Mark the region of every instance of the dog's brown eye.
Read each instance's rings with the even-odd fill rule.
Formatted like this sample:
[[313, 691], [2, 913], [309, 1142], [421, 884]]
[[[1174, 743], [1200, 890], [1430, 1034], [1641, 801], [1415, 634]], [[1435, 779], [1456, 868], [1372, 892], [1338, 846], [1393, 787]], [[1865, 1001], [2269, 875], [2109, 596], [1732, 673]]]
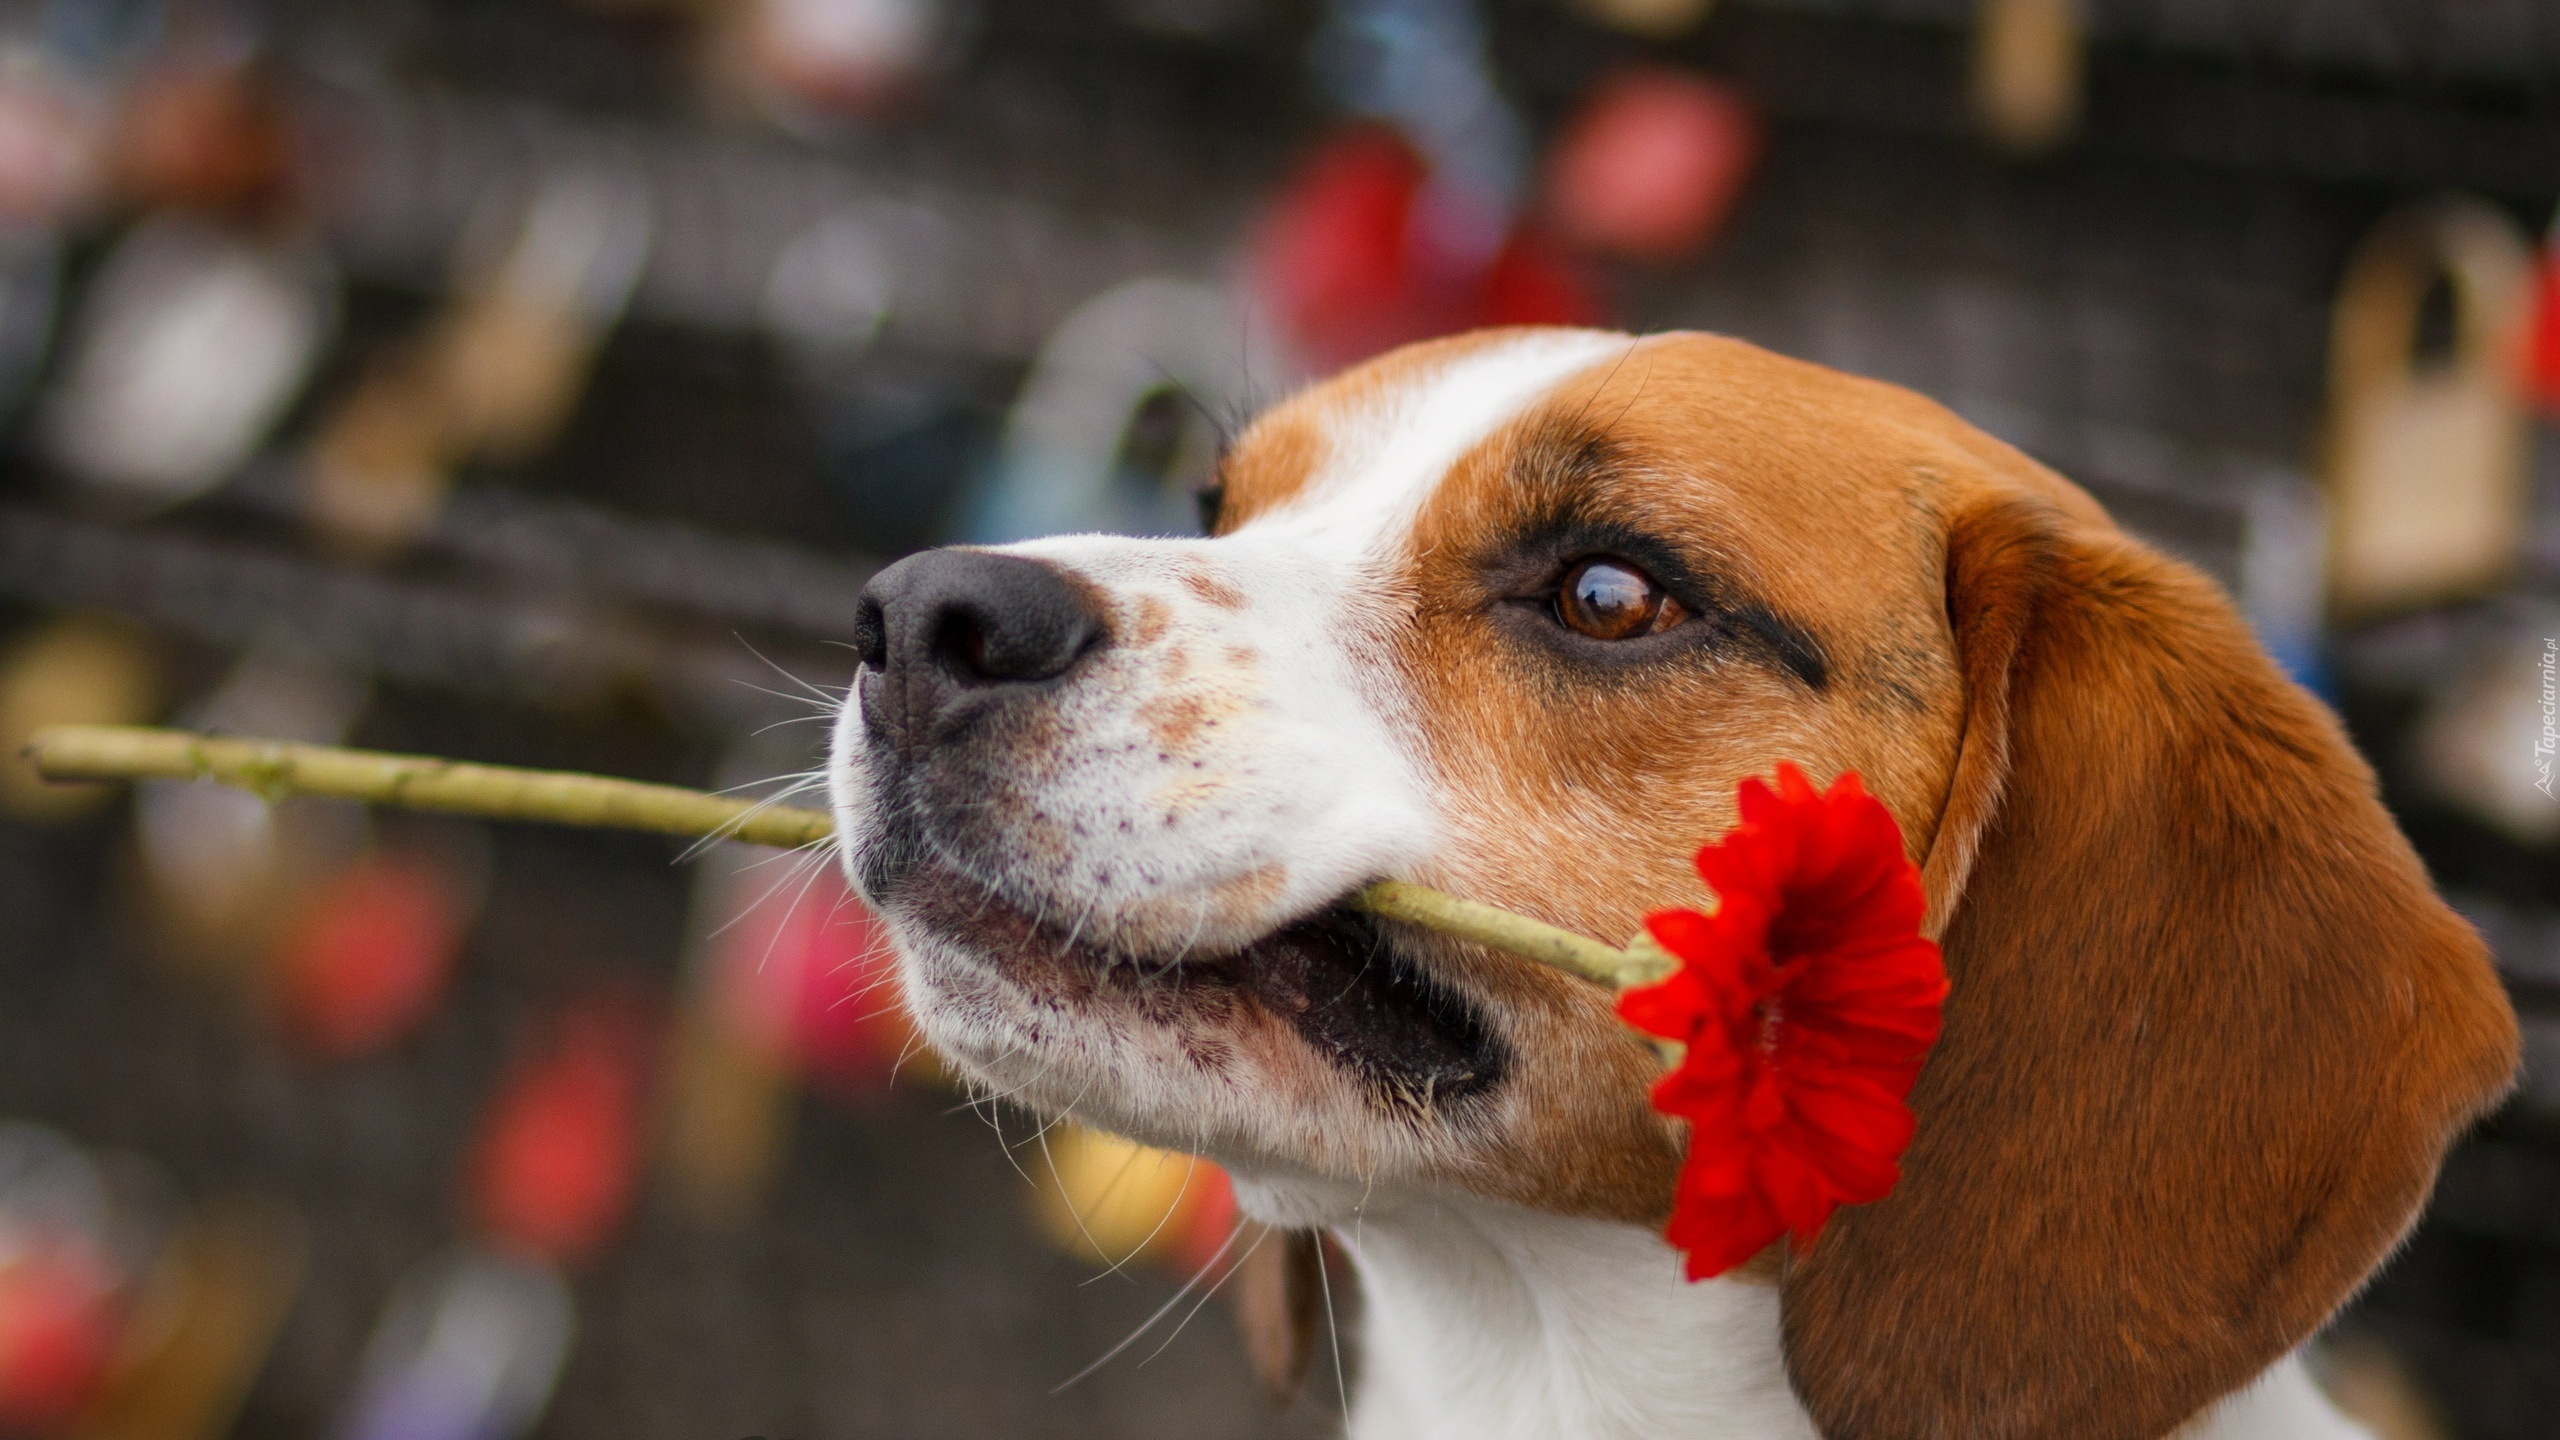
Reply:
[[1648, 576], [1626, 563], [1606, 556], [1580, 561], [1567, 570], [1556, 599], [1558, 617], [1569, 627], [1585, 635], [1604, 640], [1630, 639], [1664, 630], [1686, 617], [1686, 610]]

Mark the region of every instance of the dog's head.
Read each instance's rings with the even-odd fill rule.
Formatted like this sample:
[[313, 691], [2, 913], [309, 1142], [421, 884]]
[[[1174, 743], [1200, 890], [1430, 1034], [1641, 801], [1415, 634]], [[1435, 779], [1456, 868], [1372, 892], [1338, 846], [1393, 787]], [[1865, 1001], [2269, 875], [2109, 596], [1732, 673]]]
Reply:
[[1510, 957], [1383, 925], [1338, 903], [1367, 880], [1406, 877], [1616, 939], [1651, 909], [1703, 900], [1689, 855], [1729, 825], [1735, 782], [1791, 758], [1822, 777], [1854, 768], [1897, 817], [1925, 876], [1953, 981], [1943, 1038], [1912, 1100], [1922, 1123], [1893, 1198], [1842, 1214], [1781, 1282], [1789, 1372], [1826, 1434], [2155, 1436], [2301, 1341], [2375, 1265], [2417, 1212], [2449, 1135], [2504, 1088], [2514, 1024], [2475, 937], [2437, 901], [2332, 719], [2273, 669], [2209, 583], [2122, 536], [2083, 493], [1918, 397], [1710, 337], [1509, 330], [1404, 350], [1321, 385], [1260, 418], [1225, 459], [1210, 540], [1077, 537], [910, 558], [874, 581], [832, 773], [848, 864], [899, 934], [909, 1001], [931, 1040], [989, 1088], [1233, 1166], [1253, 1197], [1310, 1185], [1447, 1187], [1563, 1213], [1657, 1223], [1667, 1209], [1683, 1137], [1645, 1103], [1655, 1062], [1594, 987]]

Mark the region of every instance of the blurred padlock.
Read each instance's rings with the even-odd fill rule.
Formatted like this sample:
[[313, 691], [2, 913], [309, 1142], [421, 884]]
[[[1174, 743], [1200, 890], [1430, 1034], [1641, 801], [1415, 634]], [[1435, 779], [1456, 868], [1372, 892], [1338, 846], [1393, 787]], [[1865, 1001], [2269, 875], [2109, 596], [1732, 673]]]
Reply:
[[[1273, 364], [1249, 343], [1254, 330], [1234, 297], [1209, 287], [1168, 277], [1146, 277], [1116, 286], [1079, 306], [1047, 338], [1007, 417], [1002, 447], [992, 478], [963, 526], [964, 539], [988, 544], [1083, 530], [1147, 534], [1187, 533], [1198, 525], [1191, 493], [1212, 471], [1217, 439], [1210, 416], [1244, 403], [1249, 375], [1271, 376]], [[1161, 396], [1175, 399], [1178, 436], [1162, 475], [1126, 473], [1122, 464], [1130, 430], [1145, 406]]]
[[747, 1036], [720, 1014], [718, 1005], [697, 1002], [680, 1008], [670, 1029], [669, 1078], [662, 1115], [659, 1156], [669, 1198], [690, 1220], [711, 1225], [732, 1225], [751, 1215], [770, 1189], [783, 1164], [798, 1088], [782, 1056]]
[[281, 96], [271, 82], [237, 46], [212, 46], [159, 60], [131, 83], [113, 142], [115, 176], [126, 200], [147, 208], [173, 206], [256, 220], [272, 220], [289, 201], [295, 136]]
[[450, 445], [439, 399], [413, 353], [380, 360], [320, 426], [306, 457], [307, 511], [314, 528], [335, 547], [361, 554], [389, 552], [416, 539], [434, 525], [450, 487]]
[[74, 1440], [219, 1440], [231, 1432], [243, 1402], [262, 1367], [303, 1280], [305, 1255], [301, 1228], [288, 1213], [267, 1202], [228, 1197], [212, 1203], [178, 1227], [140, 1290], [105, 1382], [71, 1430]]
[[917, 1039], [896, 985], [894, 954], [882, 922], [846, 885], [831, 861], [802, 858], [796, 867], [744, 846], [722, 846], [698, 863], [696, 945], [666, 1103], [666, 1161], [676, 1191], [699, 1217], [716, 1220], [740, 1216], [765, 1189], [779, 1166], [794, 1094], [803, 1085], [842, 1102], [870, 1103], [902, 1075], [920, 1084], [940, 1074]]
[[136, 1214], [135, 1192], [88, 1153], [53, 1131], [24, 1123], [0, 1124], [0, 1436], [35, 1437], [62, 1434], [95, 1398], [110, 1369], [130, 1309], [133, 1275], [158, 1247], [155, 1219]]
[[1407, 221], [1409, 260], [1437, 286], [1449, 286], [1481, 274], [1512, 238], [1526, 198], [1531, 155], [1528, 127], [1509, 98], [1495, 63], [1490, 30], [1481, 0], [1329, 0], [1309, 54], [1320, 91], [1347, 115], [1383, 125], [1410, 144], [1422, 167], [1421, 184]]
[[2019, 156], [2044, 155], [2068, 141], [2078, 126], [2083, 100], [2085, 57], [2083, 0], [1977, 0], [1971, 84], [1973, 109], [1984, 132], [2002, 149]]
[[1304, 369], [1324, 373], [1407, 342], [1486, 326], [1600, 323], [1606, 311], [1596, 292], [1568, 257], [1536, 226], [1514, 225], [1501, 232], [1492, 253], [1468, 264], [1434, 249], [1425, 211], [1430, 175], [1420, 152], [1391, 129], [1365, 124], [1332, 138], [1311, 155], [1274, 200], [1256, 236], [1253, 275], [1258, 302], [1278, 320], [1288, 347]]
[[588, 379], [596, 351], [624, 310], [650, 251], [653, 220], [651, 194], [639, 175], [620, 169], [570, 168], [545, 178], [526, 201], [492, 200], [476, 216], [457, 270], [456, 296], [415, 341], [376, 360], [356, 389], [318, 428], [305, 463], [307, 517], [325, 542], [363, 555], [395, 551], [423, 533], [440, 515], [456, 466], [473, 457], [511, 463], [531, 457], [567, 422]]
[[636, 1195], [643, 1111], [658, 1043], [648, 1010], [630, 995], [601, 991], [569, 1001], [546, 1022], [504, 1075], [482, 1119], [467, 1178], [472, 1215], [481, 1233], [499, 1247], [567, 1266], [592, 1257], [618, 1231]]
[[2354, 1332], [2323, 1337], [2308, 1359], [2323, 1391], [2342, 1413], [2376, 1440], [2449, 1440], [2455, 1431], [2444, 1421], [2441, 1404], [2418, 1377], [2408, 1359], [2375, 1334]]
[[[2514, 222], [2486, 204], [2457, 197], [2394, 214], [2365, 239], [2351, 259], [2333, 312], [2324, 475], [2329, 497], [2331, 605], [2342, 619], [2470, 596], [2499, 583], [2510, 568], [2525, 526], [2528, 430], [2511, 364], [2527, 293], [2529, 248]], [[2421, 313], [2439, 283], [2451, 301], [2451, 336], [2441, 358], [2419, 355]]]
[[2437, 795], [2520, 844], [2539, 847], [2560, 839], [2560, 784], [2555, 784], [2555, 760], [2560, 760], [2560, 736], [2555, 736], [2555, 692], [2560, 692], [2560, 609], [2530, 607], [2493, 625], [2447, 686], [2432, 697], [2411, 739], [2417, 769]]
[[1695, 251], [1722, 225], [1750, 175], [1761, 144], [1760, 124], [1750, 104], [1729, 88], [1702, 76], [1662, 67], [1636, 66], [1609, 75], [1593, 90], [1556, 141], [1547, 159], [1546, 205], [1563, 239], [1587, 249], [1660, 263], [1677, 261]]
[[953, 38], [951, 8], [944, 0], [722, 0], [713, 23], [714, 66], [755, 99], [770, 117], [793, 125], [815, 117], [876, 115], [895, 107], [948, 48]]
[[893, 204], [876, 206], [846, 205], [807, 225], [780, 248], [767, 275], [759, 307], [758, 322], [800, 368], [821, 372], [837, 370], [859, 360], [890, 316], [896, 299], [897, 266], [890, 248], [890, 228], [899, 217]]
[[283, 1031], [299, 1050], [313, 1058], [342, 1061], [378, 1051], [408, 1035], [432, 1013], [449, 983], [472, 907], [464, 886], [440, 861], [422, 852], [376, 848], [292, 899], [273, 965], [276, 1007]]
[[367, 1346], [356, 1391], [330, 1432], [332, 1440], [513, 1440], [533, 1428], [547, 1406], [574, 1333], [574, 1304], [567, 1284], [554, 1266], [530, 1255], [466, 1248], [430, 1258], [406, 1275], [394, 1290]]
[[1423, 160], [1408, 143], [1384, 126], [1363, 125], [1329, 139], [1301, 163], [1269, 207], [1255, 241], [1256, 284], [1263, 306], [1273, 314], [1314, 371], [1330, 370], [1429, 332], [1439, 321], [1413, 313], [1411, 214], [1425, 174]]
[[62, 820], [92, 811], [115, 795], [113, 786], [48, 783], [38, 776], [20, 752], [35, 730], [58, 724], [144, 724], [157, 712], [162, 686], [158, 654], [142, 635], [121, 623], [99, 617], [69, 616], [47, 621], [16, 637], [0, 657], [0, 810], [27, 820]]
[[142, 220], [117, 244], [91, 284], [73, 323], [66, 362], [41, 419], [44, 446], [90, 493], [124, 509], [154, 510], [179, 503], [222, 481], [247, 459], [298, 395], [336, 327], [338, 276], [322, 251], [298, 241], [265, 238], [165, 212]]
[[1239, 1253], [1236, 1247], [1245, 1222], [1239, 1211], [1231, 1178], [1224, 1168], [1206, 1160], [1200, 1160], [1180, 1216], [1178, 1229], [1165, 1253], [1173, 1272], [1186, 1278], [1235, 1262]]
[[1283, 346], [1305, 371], [1327, 372], [1406, 342], [1488, 326], [1595, 323], [1603, 312], [1596, 293], [1527, 209], [1532, 154], [1528, 127], [1505, 92], [1482, 5], [1475, 0], [1331, 0], [1311, 47], [1314, 73], [1325, 96], [1360, 123], [1324, 143], [1277, 195], [1255, 241], [1254, 284], [1258, 301], [1279, 320]]
[[[798, 1087], [791, 1050], [787, 985], [775, 985], [766, 965], [797, 966], [799, 955], [773, 956], [780, 924], [774, 908], [790, 909], [802, 876], [791, 857], [763, 848], [723, 840], [706, 845], [695, 859], [685, 946], [683, 990], [668, 1034], [667, 1081], [660, 1106], [657, 1159], [672, 1201], [697, 1222], [728, 1225], [745, 1219], [769, 1190], [782, 1165]], [[731, 745], [713, 780], [720, 792], [778, 799], [792, 784], [774, 777], [808, 774], [817, 757], [804, 737], [787, 728], [761, 729]]]
[[19, 1438], [53, 1435], [65, 1430], [98, 1388], [112, 1356], [118, 1322], [109, 1285], [87, 1252], [46, 1237], [31, 1237], [29, 1246], [0, 1261], [0, 1433]]
[[[868, 1101], [887, 1089], [901, 1062], [915, 1060], [918, 1044], [897, 986], [895, 952], [885, 924], [848, 886], [830, 857], [809, 863], [797, 874], [759, 876], [753, 902], [732, 930], [721, 972], [741, 1015], [761, 1010], [764, 1018], [746, 1023], [768, 1025], [798, 1075], [818, 1091], [842, 1100]], [[930, 1061], [917, 1065], [918, 1075], [934, 1074]]]
[[506, 462], [526, 459], [561, 429], [584, 386], [594, 351], [623, 313], [645, 265], [653, 239], [653, 196], [645, 179], [635, 169], [571, 168], [546, 177], [516, 213], [502, 252], [477, 275], [465, 257], [464, 302], [438, 321], [427, 349], [452, 438], [463, 452]]
[[2560, 417], [2560, 222], [2555, 222], [2539, 250], [2534, 266], [2533, 295], [2524, 356], [2525, 386], [2544, 415]]

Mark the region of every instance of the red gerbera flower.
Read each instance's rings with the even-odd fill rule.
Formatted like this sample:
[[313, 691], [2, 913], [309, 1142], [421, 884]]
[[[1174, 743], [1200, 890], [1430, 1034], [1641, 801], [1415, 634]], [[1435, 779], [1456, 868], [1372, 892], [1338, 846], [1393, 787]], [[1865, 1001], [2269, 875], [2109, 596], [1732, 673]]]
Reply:
[[1647, 931], [1682, 965], [1668, 979], [1622, 994], [1618, 1014], [1633, 1027], [1685, 1045], [1683, 1059], [1651, 1092], [1656, 1109], [1690, 1122], [1689, 1144], [1667, 1233], [1694, 1280], [1729, 1271], [1786, 1234], [1800, 1252], [1811, 1245], [1836, 1207], [1882, 1199], [1899, 1179], [1898, 1160], [1915, 1130], [1905, 1099], [1938, 1032], [1946, 982], [1938, 946], [1919, 933], [1926, 900], [1893, 818], [1851, 772], [1818, 793], [1798, 767], [1781, 762], [1775, 789], [1754, 776], [1739, 785], [1740, 824], [1696, 855], [1697, 869], [1720, 901], [1712, 915], [1679, 908], [1648, 916]]

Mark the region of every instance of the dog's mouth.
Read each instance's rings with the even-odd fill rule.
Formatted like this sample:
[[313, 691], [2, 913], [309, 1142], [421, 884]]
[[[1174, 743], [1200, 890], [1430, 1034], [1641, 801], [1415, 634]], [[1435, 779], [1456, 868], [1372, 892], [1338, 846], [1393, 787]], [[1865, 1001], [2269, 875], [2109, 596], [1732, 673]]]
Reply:
[[909, 917], [1000, 961], [1012, 981], [1066, 1007], [1108, 1005], [1157, 1024], [1196, 1025], [1231, 1017], [1235, 1007], [1249, 1004], [1286, 1023], [1310, 1048], [1362, 1084], [1381, 1106], [1402, 1111], [1445, 1110], [1495, 1088], [1510, 1062], [1506, 1048], [1469, 997], [1431, 975], [1400, 951], [1377, 919], [1340, 903], [1228, 954], [1164, 961], [1119, 955], [1042, 925], [1001, 899], [946, 873], [903, 888], [900, 907]]
[[1287, 1022], [1314, 1048], [1399, 1103], [1432, 1107], [1477, 1095], [1497, 1083], [1506, 1057], [1498, 1041], [1468, 998], [1427, 974], [1397, 949], [1375, 917], [1337, 905], [1308, 920], [1282, 929], [1240, 952], [1208, 963], [1209, 974], [1242, 990]]

